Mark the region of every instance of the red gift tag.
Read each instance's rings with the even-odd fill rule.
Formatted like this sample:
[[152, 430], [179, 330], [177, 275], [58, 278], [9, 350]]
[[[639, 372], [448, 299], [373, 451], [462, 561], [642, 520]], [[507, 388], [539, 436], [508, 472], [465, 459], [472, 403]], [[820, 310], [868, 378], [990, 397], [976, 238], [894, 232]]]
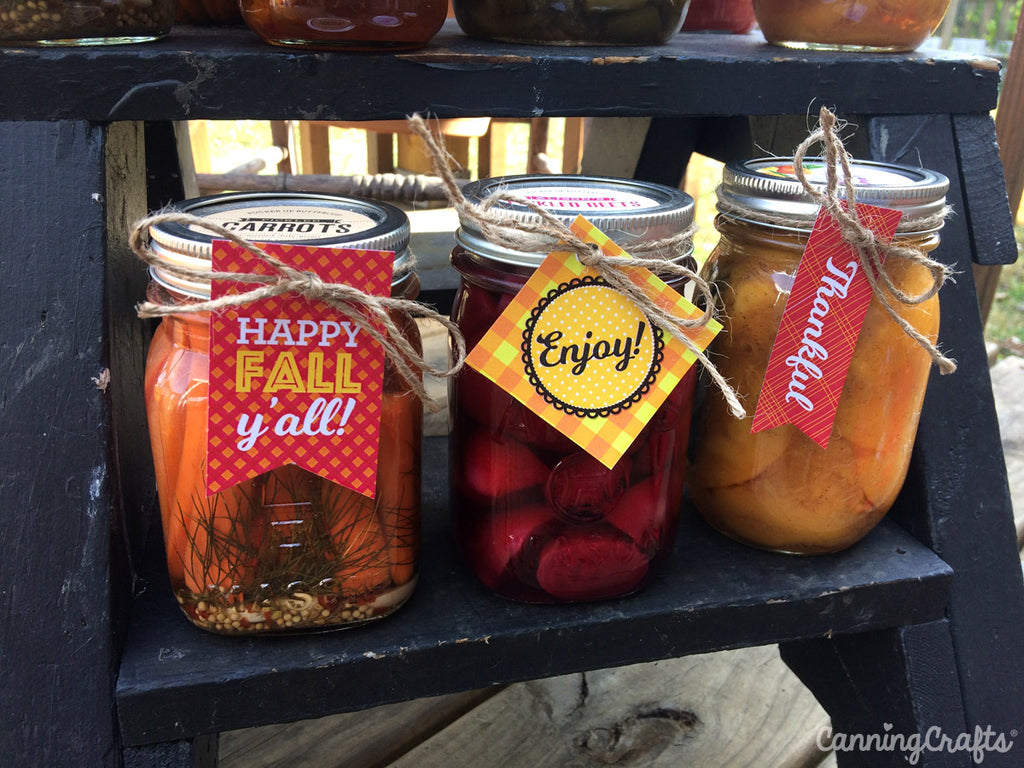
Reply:
[[[851, 360], [872, 295], [872, 289], [854, 248], [842, 239], [838, 224], [823, 208], [818, 215], [800, 263], [772, 350], [753, 420], [752, 433], [787, 424], [793, 424], [823, 448], [827, 446]], [[857, 205], [860, 220], [884, 243], [892, 240], [902, 212], [868, 205]]]
[[[370, 498], [375, 494], [384, 362], [383, 348], [363, 329], [325, 303], [289, 293], [211, 313], [207, 491], [210, 496], [289, 462]], [[289, 244], [264, 244], [259, 247], [289, 266], [316, 274], [326, 282], [347, 284], [375, 296], [390, 296], [394, 254], [388, 251], [319, 248]], [[271, 274], [272, 269], [261, 260], [230, 241], [214, 240], [211, 266], [215, 272]], [[213, 280], [211, 299], [251, 290], [252, 285]]]

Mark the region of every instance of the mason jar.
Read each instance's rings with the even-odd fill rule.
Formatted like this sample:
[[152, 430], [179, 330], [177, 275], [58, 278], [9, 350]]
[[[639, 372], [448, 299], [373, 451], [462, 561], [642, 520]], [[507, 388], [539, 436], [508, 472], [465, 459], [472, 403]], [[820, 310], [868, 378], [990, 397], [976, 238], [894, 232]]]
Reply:
[[[409, 598], [416, 583], [419, 563], [422, 403], [389, 364], [385, 363], [375, 495], [371, 498], [290, 463], [207, 497], [207, 446], [210, 397], [210, 312], [166, 314], [153, 334], [145, 374], [145, 398], [171, 588], [186, 616], [200, 628], [223, 634], [266, 633], [340, 628], [373, 621], [391, 614]], [[387, 204], [312, 194], [257, 193], [220, 195], [183, 202], [173, 208], [245, 234], [250, 241], [393, 251], [395, 268], [391, 295], [412, 299], [418, 293], [418, 277], [408, 267], [409, 224], [404, 212]], [[154, 304], [182, 308], [210, 298], [210, 282], [180, 277], [162, 266], [209, 267], [214, 236], [195, 224], [159, 223], [149, 229], [159, 264], [152, 267], [148, 297]], [[410, 317], [392, 312], [392, 318], [415, 349], [421, 346], [417, 326]]]
[[[609, 468], [481, 373], [467, 366], [451, 382], [450, 490], [455, 535], [467, 562], [484, 585], [504, 597], [525, 602], [547, 603], [588, 601], [628, 594], [640, 588], [671, 549], [680, 509], [695, 376], [691, 367], [616, 464]], [[479, 202], [499, 187], [538, 205], [567, 225], [580, 213], [626, 250], [687, 230], [693, 218], [693, 199], [679, 190], [638, 181], [580, 176], [528, 175], [471, 182], [463, 191], [470, 202]], [[488, 240], [473, 219], [463, 216], [450, 261], [461, 276], [452, 316], [472, 349], [539, 266], [554, 243], [538, 244], [536, 251], [510, 249]], [[496, 206], [519, 222], [536, 221], [536, 213], [517, 202], [505, 201]], [[689, 246], [664, 257], [678, 264], [691, 256]]]
[[752, 0], [756, 19], [767, 41], [788, 47], [862, 51], [897, 52], [915, 50], [937, 30], [950, 4], [950, 0]]
[[[875, 527], [892, 505], [905, 480], [931, 365], [930, 354], [893, 321], [876, 297], [871, 297], [825, 449], [790, 423], [752, 433], [753, 417], [780, 322], [818, 209], [795, 176], [791, 158], [769, 158], [726, 166], [719, 193], [718, 242], [702, 272], [717, 291], [724, 328], [707, 350], [718, 368], [745, 399], [747, 417], [736, 419], [717, 394], [709, 392], [696, 409], [687, 491], [699, 513], [714, 527], [733, 538], [763, 549], [799, 554], [830, 553], [849, 547]], [[924, 169], [869, 162], [853, 162], [857, 202], [903, 211], [895, 242], [927, 254], [937, 246], [948, 181], [943, 175]], [[883, 266], [899, 290], [915, 296], [928, 291], [935, 278], [927, 268], [908, 259], [891, 258]], [[934, 343], [940, 326], [938, 294], [918, 304], [895, 303], [896, 313]], [[804, 164], [814, 188], [824, 189], [824, 164], [808, 160]], [[784, 224], [767, 222], [766, 216], [783, 217]]]
[[175, 19], [176, 0], [30, 0], [0, 0], [0, 45], [27, 46], [67, 46], [104, 45], [153, 41], [167, 35]]

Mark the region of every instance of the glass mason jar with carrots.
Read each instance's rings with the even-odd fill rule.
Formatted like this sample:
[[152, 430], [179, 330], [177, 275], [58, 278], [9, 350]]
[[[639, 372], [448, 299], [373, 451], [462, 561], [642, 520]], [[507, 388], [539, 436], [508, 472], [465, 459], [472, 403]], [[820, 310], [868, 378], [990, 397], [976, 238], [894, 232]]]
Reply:
[[[509, 599], [538, 603], [583, 602], [625, 595], [642, 587], [672, 548], [680, 510], [695, 373], [691, 367], [616, 464], [611, 469], [477, 370], [466, 367], [450, 383], [450, 405], [453, 423], [450, 445], [451, 503], [455, 535], [469, 565], [484, 586]], [[693, 215], [693, 199], [679, 190], [638, 181], [578, 176], [542, 175], [480, 180], [462, 190], [468, 200], [479, 203], [499, 188], [538, 205], [567, 225], [580, 213], [622, 247], [639, 257], [644, 242], [667, 238], [689, 228]], [[488, 240], [477, 222], [463, 216], [450, 261], [461, 275], [452, 315], [472, 350], [537, 269], [556, 242], [540, 240], [534, 250], [512, 249]], [[524, 223], [540, 221], [536, 213], [522, 204], [506, 200], [499, 203], [502, 214]], [[663, 257], [677, 263], [690, 257], [690, 247]]]
[[[416, 583], [419, 559], [422, 402], [390, 364], [385, 362], [375, 496], [370, 498], [289, 463], [210, 496], [206, 495], [208, 421], [210, 398], [210, 312], [166, 314], [153, 334], [145, 375], [145, 396], [170, 581], [175, 596], [188, 618], [200, 628], [223, 634], [320, 630], [355, 625], [385, 617], [406, 602]], [[419, 290], [416, 274], [407, 268], [409, 225], [404, 212], [385, 204], [316, 195], [286, 194], [228, 194], [179, 203], [178, 210], [230, 227], [244, 221], [259, 230], [250, 240], [395, 251], [395, 270], [391, 295], [413, 299]], [[173, 266], [209, 266], [213, 235], [193, 224], [163, 223], [150, 227], [151, 248], [167, 268], [152, 266], [148, 297], [154, 304], [183, 308], [210, 297], [210, 283], [190, 280], [172, 272]], [[420, 345], [416, 323], [408, 316], [392, 312], [392, 319], [415, 349]], [[322, 223], [342, 221], [348, 234], [318, 236]]]
[[[819, 207], [796, 178], [791, 158], [766, 158], [726, 166], [719, 192], [717, 227], [721, 237], [704, 268], [704, 277], [717, 288], [724, 330], [708, 348], [719, 370], [746, 399], [748, 414], [741, 420], [730, 414], [721, 398], [710, 392], [696, 409], [687, 490], [696, 508], [712, 526], [734, 538], [760, 548], [796, 554], [830, 553], [849, 547], [875, 527], [893, 504], [906, 476], [931, 365], [930, 353], [894, 322], [877, 297], [871, 297], [825, 448], [791, 423], [753, 432], [754, 415], [779, 327]], [[894, 242], [926, 254], [938, 246], [948, 181], [943, 175], [924, 169], [859, 161], [852, 163], [857, 202], [903, 211]], [[936, 276], [923, 265], [908, 259], [889, 258], [883, 267], [896, 287], [909, 296], [926, 296]], [[896, 313], [934, 344], [939, 330], [939, 302], [937, 293], [916, 304], [894, 302]], [[809, 160], [803, 165], [814, 188], [825, 188], [824, 163]]]

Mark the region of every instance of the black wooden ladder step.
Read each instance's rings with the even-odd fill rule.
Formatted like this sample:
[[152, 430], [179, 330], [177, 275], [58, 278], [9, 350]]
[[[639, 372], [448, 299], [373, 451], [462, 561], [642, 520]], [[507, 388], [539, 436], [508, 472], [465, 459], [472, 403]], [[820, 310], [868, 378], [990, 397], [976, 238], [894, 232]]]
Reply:
[[424, 462], [424, 556], [420, 582], [411, 601], [392, 617], [361, 628], [317, 635], [241, 638], [215, 636], [193, 627], [178, 609], [165, 582], [157, 577], [137, 601], [116, 687], [122, 739], [127, 746], [174, 740], [231, 729], [308, 718], [392, 702], [509, 682], [724, 649], [916, 624], [944, 617], [953, 572], [941, 559], [893, 523], [885, 523], [858, 545], [841, 555], [797, 558], [753, 550], [719, 536], [687, 510], [671, 560], [646, 589], [626, 599], [574, 606], [535, 606], [512, 603], [487, 593], [461, 563], [448, 530], [445, 439], [428, 437]]

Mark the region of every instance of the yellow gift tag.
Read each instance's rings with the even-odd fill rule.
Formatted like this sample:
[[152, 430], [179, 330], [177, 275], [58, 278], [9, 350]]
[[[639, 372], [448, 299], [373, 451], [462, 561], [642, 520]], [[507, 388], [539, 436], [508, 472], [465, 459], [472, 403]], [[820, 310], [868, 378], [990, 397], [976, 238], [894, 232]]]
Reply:
[[[552, 251], [467, 357], [467, 364], [498, 385], [609, 468], [616, 464], [697, 358], [686, 345], [653, 324], [632, 300], [606, 283], [594, 269], [583, 266], [573, 252]], [[698, 318], [704, 313], [649, 270], [637, 267], [627, 274], [657, 306], [680, 318]], [[615, 257], [629, 255], [581, 215], [570, 225], [574, 234], [598, 246], [606, 256]], [[704, 350], [722, 327], [712, 319], [706, 326], [684, 331], [698, 349]]]

